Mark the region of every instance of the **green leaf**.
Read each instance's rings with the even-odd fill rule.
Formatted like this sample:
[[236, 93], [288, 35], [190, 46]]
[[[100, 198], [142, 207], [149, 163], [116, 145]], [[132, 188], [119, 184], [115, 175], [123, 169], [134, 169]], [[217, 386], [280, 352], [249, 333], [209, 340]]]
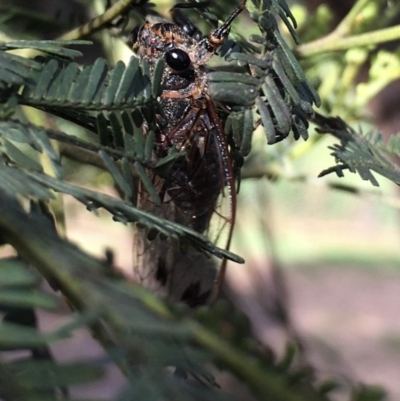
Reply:
[[114, 112], [110, 112], [108, 116], [113, 136], [115, 147], [119, 148], [119, 147], [123, 148], [124, 146], [124, 141], [123, 130], [121, 125], [116, 114]]
[[161, 205], [161, 201], [160, 197], [158, 193], [154, 187], [152, 182], [143, 167], [140, 163], [136, 162], [134, 165], [139, 177], [141, 180], [144, 186], [151, 197], [152, 201], [157, 205]]
[[255, 87], [251, 85], [244, 84], [240, 82], [234, 83], [235, 82], [230, 82], [223, 84], [218, 83], [210, 82], [209, 87], [210, 93], [213, 99], [220, 102], [239, 105], [245, 107], [250, 107], [254, 105], [255, 99], [258, 93]]
[[0, 42], [0, 46], [9, 50], [29, 48], [39, 50], [44, 52], [50, 54], [71, 58], [82, 56], [81, 52], [76, 50], [63, 48], [62, 46], [90, 45], [93, 43], [91, 41], [77, 40], [70, 41], [54, 40], [42, 40], [38, 41], [30, 40], [17, 40], [19, 41]]
[[156, 136], [154, 131], [153, 130], [149, 130], [149, 131], [146, 135], [144, 153], [144, 161], [150, 161], [152, 160], [153, 152], [155, 141]]
[[43, 390], [50, 389], [61, 386], [68, 386], [92, 382], [101, 379], [104, 375], [104, 371], [103, 366], [85, 363], [57, 364], [51, 361], [39, 361], [35, 360], [31, 361], [27, 360], [10, 363], [9, 367], [15, 372], [21, 384], [35, 390], [39, 389]]
[[56, 336], [40, 334], [37, 330], [30, 327], [27, 327], [16, 324], [6, 322], [2, 321], [4, 322], [0, 322], [0, 349], [4, 349], [27, 348], [36, 347], [44, 345], [47, 345], [49, 341], [54, 341], [61, 338]]
[[362, 179], [370, 181], [375, 186], [380, 186], [372, 172], [375, 172], [400, 185], [400, 168], [389, 159], [393, 155], [391, 142], [388, 146], [383, 145], [382, 137], [380, 133], [365, 135], [358, 133], [339, 118], [326, 117], [317, 114], [315, 121], [320, 127], [316, 132], [332, 134], [340, 140], [340, 144], [336, 144], [330, 147], [333, 152], [331, 153], [335, 158], [337, 165], [321, 172], [319, 175], [321, 177], [334, 172], [341, 178], [345, 170], [358, 173]]
[[81, 72], [77, 63], [71, 62], [64, 70], [63, 68], [62, 80], [59, 85], [59, 89], [58, 94], [56, 100], [61, 104], [67, 101], [67, 98], [70, 90], [74, 83], [74, 81], [79, 74]]
[[254, 129], [253, 124], [253, 118], [251, 109], [244, 109], [246, 110], [236, 113], [231, 113], [228, 118], [230, 126], [227, 127], [229, 131], [232, 131], [233, 140], [234, 140], [236, 147], [240, 149], [240, 154], [244, 157], [248, 155], [251, 149], [251, 142]]
[[39, 185], [27, 177], [25, 173], [15, 168], [7, 167], [0, 164], [0, 188], [7, 193], [13, 197], [17, 195], [29, 198], [35, 197], [42, 200], [48, 200], [54, 198], [54, 195], [46, 188], [40, 184]]
[[360, 385], [354, 392], [352, 399], [352, 401], [383, 401], [387, 400], [387, 395], [384, 389], [378, 386], [372, 386]]
[[109, 146], [110, 144], [110, 133], [108, 127], [108, 122], [105, 116], [101, 113], [98, 113], [96, 117], [96, 121], [97, 133], [99, 136], [99, 141], [101, 145], [105, 146]]
[[267, 76], [263, 88], [266, 99], [276, 120], [276, 128], [280, 133], [287, 134], [289, 133], [291, 126], [291, 118], [289, 108], [280, 95], [279, 90], [274, 81], [272, 77]]
[[277, 141], [276, 139], [276, 135], [274, 125], [268, 108], [261, 98], [257, 98], [257, 103], [258, 111], [261, 117], [262, 122], [267, 139], [267, 143], [269, 144], [273, 144]]
[[23, 261], [16, 259], [0, 259], [0, 287], [9, 287], [13, 286], [24, 287], [33, 287], [40, 283], [40, 276], [36, 273], [31, 270]]
[[162, 78], [164, 71], [165, 64], [164, 60], [165, 59], [161, 57], [157, 62], [155, 66], [152, 82], [152, 94], [154, 98], [156, 98], [161, 95], [163, 89], [161, 84], [162, 82]]
[[42, 70], [41, 64], [36, 62], [33, 60], [28, 60], [22, 57], [0, 51], [0, 63], [1, 81], [8, 82], [19, 85], [25, 83], [30, 75]]
[[110, 73], [109, 82], [104, 95], [103, 102], [104, 106], [107, 108], [111, 106], [116, 98], [116, 93], [119, 91], [121, 80], [125, 71], [125, 65], [120, 59], [116, 64], [114, 68]]
[[103, 89], [102, 83], [105, 79], [107, 75], [107, 64], [106, 60], [102, 58], [98, 58], [93, 65], [91, 69], [89, 77], [88, 82], [82, 97], [82, 103], [87, 104], [91, 103], [95, 97], [97, 93]]
[[24, 153], [18, 148], [9, 141], [5, 139], [2, 140], [5, 151], [10, 158], [15, 162], [21, 166], [29, 170], [32, 170], [40, 172], [43, 170], [41, 165], [37, 162], [28, 156]]
[[86, 107], [82, 103], [82, 98], [85, 91], [86, 86], [89, 81], [89, 75], [90, 77], [92, 66], [84, 66], [82, 71], [78, 74], [74, 83], [71, 87], [69, 91], [67, 100], [69, 104], [74, 103], [82, 106], [80, 107]]
[[135, 57], [131, 57], [130, 61], [127, 67], [123, 72], [121, 76], [119, 81], [117, 90], [114, 97], [114, 102], [118, 104], [124, 103], [128, 97], [132, 95], [132, 91], [136, 95], [141, 92], [143, 87], [142, 85], [141, 72], [139, 68], [139, 60]]
[[5, 289], [0, 287], [0, 305], [6, 306], [10, 306], [26, 308], [40, 308], [44, 309], [53, 310], [60, 306], [60, 301], [56, 298], [48, 294], [41, 293], [33, 291], [12, 289]]
[[135, 149], [135, 153], [136, 157], [140, 160], [144, 160], [145, 146], [145, 140], [143, 132], [143, 118], [139, 111], [135, 109], [131, 115], [133, 121], [132, 128], [133, 132], [127, 132], [127, 135], [133, 135]]
[[53, 59], [48, 62], [48, 63], [44, 65], [43, 70], [40, 75], [40, 77], [36, 84], [33, 96], [33, 100], [41, 100], [47, 93], [52, 81], [56, 75], [59, 71], [57, 61]]
[[116, 183], [122, 191], [126, 199], [132, 199], [132, 189], [129, 183], [125, 179], [123, 175], [113, 161], [107, 154], [105, 151], [101, 150], [99, 153], [100, 157]]

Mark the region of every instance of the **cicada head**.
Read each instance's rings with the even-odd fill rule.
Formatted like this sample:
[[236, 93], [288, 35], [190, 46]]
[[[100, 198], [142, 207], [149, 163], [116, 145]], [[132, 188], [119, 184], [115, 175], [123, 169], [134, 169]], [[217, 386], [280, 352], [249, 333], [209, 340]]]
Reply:
[[246, 1], [236, 8], [224, 24], [212, 31], [204, 38], [199, 29], [188, 20], [184, 18], [178, 11], [179, 4], [171, 10], [175, 23], [153, 23], [147, 22], [143, 25], [134, 29], [131, 34], [131, 38], [133, 43], [133, 49], [137, 54], [139, 58], [144, 59], [152, 66], [160, 57], [164, 57], [167, 66], [174, 72], [178, 74], [182, 74], [200, 67], [206, 64], [215, 53], [218, 48], [225, 42], [229, 34], [232, 21], [244, 10]]

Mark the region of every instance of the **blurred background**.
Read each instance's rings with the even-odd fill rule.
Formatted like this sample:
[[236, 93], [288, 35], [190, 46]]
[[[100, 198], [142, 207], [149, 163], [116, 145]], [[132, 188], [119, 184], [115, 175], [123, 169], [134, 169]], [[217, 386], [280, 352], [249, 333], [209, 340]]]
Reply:
[[[399, 368], [400, 364], [400, 222], [398, 216], [400, 201], [397, 186], [377, 176], [380, 185], [377, 189], [349, 172], [342, 180], [332, 176], [317, 179], [319, 172], [335, 164], [328, 147], [336, 141], [328, 136], [317, 137], [311, 125], [310, 131], [311, 141], [296, 143], [290, 139], [268, 148], [261, 130], [254, 134], [253, 151], [246, 161], [238, 202], [237, 224], [232, 251], [246, 258], [246, 265], [229, 264], [226, 290], [228, 295], [251, 319], [256, 335], [279, 354], [283, 353], [287, 341], [300, 341], [302, 358], [313, 365], [322, 377], [334, 376], [384, 386], [392, 400], [400, 398]], [[309, 58], [302, 61], [307, 75], [321, 95], [322, 103], [321, 113], [339, 115], [356, 129], [381, 130], [386, 138], [400, 130], [400, 83], [395, 74], [390, 77], [373, 74], [373, 67], [389, 54], [397, 59], [392, 62], [400, 77], [399, 43], [394, 42], [361, 55], [357, 62], [350, 51], [324, 56], [322, 60]], [[0, 9], [8, 11], [15, 9], [1, 24], [1, 36], [17, 38], [32, 37], [35, 31], [38, 38], [52, 38], [86, 21], [104, 9], [105, 1], [2, 1]], [[68, 237], [90, 253], [103, 256], [106, 249], [113, 249], [117, 266], [129, 273], [132, 263], [132, 228], [112, 221], [106, 213], [90, 214], [74, 200], [64, 197]], [[299, 34], [301, 42], [309, 42], [332, 31], [354, 5], [355, 0], [289, 1], [292, 10], [299, 23]], [[110, 177], [104, 172], [94, 167], [80, 168], [70, 161], [70, 178], [83, 185], [93, 186], [107, 193], [113, 193]], [[100, 33], [95, 38], [98, 44], [89, 57], [107, 56], [111, 65], [118, 59], [128, 60], [131, 54], [129, 48], [106, 33]], [[380, 12], [370, 19], [367, 31], [398, 24], [400, 20], [400, 9], [396, 1], [377, 1]], [[60, 357], [74, 359], [71, 350], [90, 356], [101, 352], [85, 332], [81, 337], [55, 351]], [[95, 391], [99, 397], [115, 394], [124, 381], [116, 372], [110, 371], [108, 381]], [[52, 28], [38, 30], [39, 16], [50, 16], [58, 23]], [[167, 18], [173, 1], [154, 0], [157, 10]], [[17, 13], [19, 6], [36, 16], [29, 26]], [[251, 21], [247, 16], [242, 16], [235, 29], [244, 34]], [[277, 174], [273, 181], [256, 168], [266, 165]], [[48, 315], [42, 315], [43, 328], [55, 327], [57, 323]], [[76, 393], [85, 396], [90, 390], [81, 387]], [[376, 15], [383, 17], [378, 23]]]

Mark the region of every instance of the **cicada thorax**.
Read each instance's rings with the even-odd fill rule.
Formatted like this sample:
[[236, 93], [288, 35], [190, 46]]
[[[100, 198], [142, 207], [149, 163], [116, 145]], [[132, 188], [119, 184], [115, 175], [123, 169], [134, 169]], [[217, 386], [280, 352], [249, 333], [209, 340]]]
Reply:
[[[169, 127], [162, 146], [166, 148], [174, 147], [180, 151], [184, 152], [184, 156], [177, 160], [168, 172], [164, 188], [166, 193], [185, 217], [184, 223], [199, 233], [205, 232], [208, 227], [212, 213], [215, 211], [218, 198], [223, 185], [221, 179], [223, 172], [217, 140], [216, 127], [203, 104], [208, 99], [197, 99], [189, 108], [181, 107], [182, 99], [168, 99], [170, 107], [177, 112], [173, 117], [182, 117], [175, 128]], [[185, 115], [180, 113], [180, 109], [186, 109]]]
[[[177, 159], [165, 174], [159, 174], [151, 171], [147, 172], [162, 200], [161, 206], [155, 205], [150, 196], [139, 183], [137, 203], [138, 207], [166, 219], [186, 226], [202, 234], [207, 234], [212, 216], [217, 214], [224, 220], [222, 226], [233, 227], [234, 217], [234, 205], [230, 205], [230, 213], [224, 214], [218, 211], [219, 199], [222, 191], [228, 186], [233, 199], [235, 193], [231, 167], [228, 156], [228, 151], [215, 106], [209, 94], [208, 89], [206, 64], [217, 48], [227, 37], [231, 20], [244, 8], [244, 2], [241, 9], [236, 9], [229, 20], [229, 24], [225, 24], [203, 39], [199, 31], [191, 26], [192, 36], [186, 33], [189, 30], [175, 24], [167, 23], [145, 24], [136, 30], [134, 49], [137, 53], [138, 57], [147, 61], [152, 72], [158, 59], [163, 56], [166, 64], [162, 79], [163, 92], [158, 100], [161, 112], [155, 116], [154, 122], [156, 137], [153, 153], [155, 161], [162, 159], [172, 150], [183, 152], [183, 156]], [[192, 249], [186, 254], [182, 254], [176, 241], [172, 239], [162, 239], [158, 237], [152, 241], [148, 241], [148, 230], [137, 227], [134, 244], [134, 270], [136, 278], [152, 291], [167, 295], [175, 300], [183, 301], [193, 306], [205, 303], [211, 294], [216, 276], [215, 265], [211, 259]]]

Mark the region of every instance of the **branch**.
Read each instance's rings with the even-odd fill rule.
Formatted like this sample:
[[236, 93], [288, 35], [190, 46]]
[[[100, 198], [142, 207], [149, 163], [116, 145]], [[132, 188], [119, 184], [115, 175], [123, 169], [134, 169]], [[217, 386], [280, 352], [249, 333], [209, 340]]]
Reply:
[[375, 45], [400, 39], [400, 25], [388, 28], [379, 29], [374, 31], [355, 35], [351, 35], [366, 19], [363, 13], [369, 5], [374, 6], [377, 10], [380, 5], [385, 3], [385, 0], [358, 0], [346, 16], [339, 24], [333, 32], [326, 36], [318, 39], [310, 43], [298, 46], [295, 50], [295, 54], [301, 57], [307, 57], [328, 52], [333, 52], [345, 50], [356, 47]]
[[349, 37], [343, 37], [341, 38], [332, 34], [307, 44], [298, 46], [295, 50], [295, 54], [299, 57], [304, 58], [329, 52], [335, 52], [345, 50], [356, 47], [370, 46], [397, 40], [400, 40], [400, 25], [395, 25], [397, 26], [382, 29], [358, 35], [354, 35]]
[[386, 0], [358, 0], [351, 9], [348, 13], [338, 25], [332, 34], [338, 37], [344, 37], [352, 32], [356, 26], [361, 24], [365, 20], [362, 16], [363, 11], [367, 8], [370, 3], [373, 4], [377, 7], [381, 2], [383, 5]]
[[119, 0], [119, 1], [102, 14], [95, 18], [86, 24], [60, 36], [58, 39], [61, 40], [73, 40], [88, 36], [98, 31], [106, 26], [119, 15], [121, 15], [124, 11], [128, 9], [135, 0]]
[[245, 383], [251, 388], [254, 394], [260, 398], [257, 399], [267, 401], [272, 399], [278, 401], [311, 401], [317, 398], [310, 398], [289, 387], [284, 377], [266, 369], [256, 358], [251, 358], [234, 348], [224, 338], [219, 337], [200, 325], [194, 324], [192, 333], [196, 342], [206, 349], [210, 350], [216, 357]]

